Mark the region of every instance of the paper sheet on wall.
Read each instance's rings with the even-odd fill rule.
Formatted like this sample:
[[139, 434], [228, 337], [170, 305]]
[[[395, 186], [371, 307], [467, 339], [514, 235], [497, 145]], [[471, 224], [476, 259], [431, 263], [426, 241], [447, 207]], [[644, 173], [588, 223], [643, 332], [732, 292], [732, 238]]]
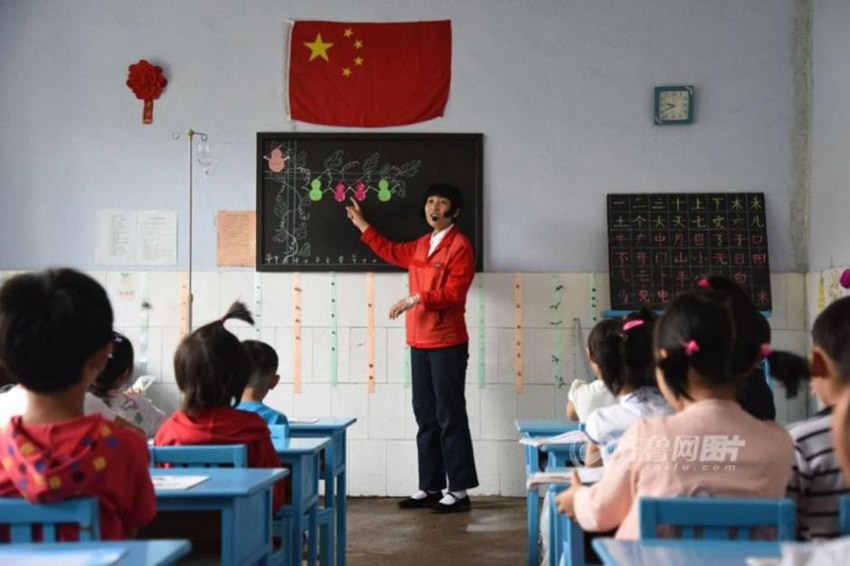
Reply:
[[164, 265], [177, 265], [177, 217], [176, 212], [167, 210], [136, 211], [136, 264], [145, 266]]
[[105, 265], [134, 265], [136, 261], [136, 212], [131, 210], [96, 210], [96, 219], [95, 263]]
[[216, 217], [217, 233], [217, 267], [251, 267], [255, 266], [256, 246], [256, 213], [252, 211], [235, 211], [219, 210]]

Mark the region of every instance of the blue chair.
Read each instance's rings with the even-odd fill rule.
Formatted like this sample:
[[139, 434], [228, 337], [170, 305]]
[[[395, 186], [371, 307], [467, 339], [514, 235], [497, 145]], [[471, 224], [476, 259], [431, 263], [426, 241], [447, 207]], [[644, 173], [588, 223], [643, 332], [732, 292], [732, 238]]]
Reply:
[[796, 511], [794, 503], [789, 499], [706, 498], [639, 498], [640, 539], [658, 539], [658, 526], [668, 525], [681, 532], [680, 538], [691, 539], [729, 540], [734, 538], [743, 540], [752, 539], [753, 530], [762, 527], [772, 527], [776, 529], [776, 539], [780, 541], [794, 541], [796, 536]]
[[842, 536], [850, 535], [850, 495], [844, 495], [839, 498], [839, 510], [840, 532]]
[[42, 542], [57, 542], [57, 525], [66, 524], [76, 524], [79, 528], [79, 541], [95, 541], [100, 540], [98, 501], [92, 497], [76, 498], [54, 503], [35, 504], [19, 498], [0, 498], [0, 524], [9, 525], [10, 543], [33, 543], [33, 525], [41, 525]]
[[247, 447], [243, 444], [235, 444], [231, 445], [194, 445], [172, 446], [149, 446], [151, 468], [161, 464], [169, 464], [175, 467], [190, 468], [217, 467], [227, 467], [242, 468], [247, 467]]

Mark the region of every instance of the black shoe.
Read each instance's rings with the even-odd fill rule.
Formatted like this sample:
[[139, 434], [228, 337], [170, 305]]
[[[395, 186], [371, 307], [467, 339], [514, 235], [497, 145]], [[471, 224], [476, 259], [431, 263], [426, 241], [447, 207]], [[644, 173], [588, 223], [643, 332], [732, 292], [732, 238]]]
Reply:
[[471, 504], [469, 496], [458, 499], [452, 504], [444, 504], [439, 502], [439, 501], [432, 506], [432, 512], [434, 513], [443, 514], [459, 512], [465, 512], [470, 510]]
[[441, 491], [433, 493], [428, 493], [425, 498], [415, 499], [411, 497], [398, 501], [397, 505], [399, 509], [410, 509], [431, 508], [442, 499], [443, 495]]

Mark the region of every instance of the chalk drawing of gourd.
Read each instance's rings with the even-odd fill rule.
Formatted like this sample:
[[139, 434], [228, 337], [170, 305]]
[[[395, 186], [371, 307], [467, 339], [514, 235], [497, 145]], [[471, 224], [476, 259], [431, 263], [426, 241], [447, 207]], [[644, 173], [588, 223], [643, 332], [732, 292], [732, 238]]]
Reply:
[[346, 186], [342, 180], [337, 182], [334, 188], [334, 197], [337, 202], [343, 202], [345, 199]]
[[354, 198], [359, 201], [364, 201], [367, 195], [366, 190], [366, 185], [362, 181], [358, 181], [355, 185], [355, 189]]
[[385, 179], [381, 179], [378, 184], [379, 189], [378, 198], [381, 202], [386, 202], [390, 200], [392, 195], [389, 189], [389, 182]]
[[278, 173], [283, 171], [290, 156], [284, 156], [282, 150], [279, 148], [272, 150], [272, 151], [268, 160], [269, 169], [274, 172]]
[[309, 197], [312, 201], [316, 202], [321, 200], [323, 194], [322, 189], [322, 181], [318, 178], [314, 178], [311, 182], [311, 189], [309, 192]]

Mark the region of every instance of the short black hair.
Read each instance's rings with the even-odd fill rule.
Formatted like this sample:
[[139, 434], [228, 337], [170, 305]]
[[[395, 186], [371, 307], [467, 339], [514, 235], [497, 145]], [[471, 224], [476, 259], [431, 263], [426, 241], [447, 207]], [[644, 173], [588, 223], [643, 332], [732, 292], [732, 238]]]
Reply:
[[106, 365], [104, 369], [98, 376], [96, 380], [89, 388], [93, 394], [103, 399], [107, 398], [112, 390], [121, 385], [118, 380], [125, 374], [128, 369], [132, 370], [134, 363], [134, 350], [132, 344], [126, 336], [117, 332], [113, 332], [112, 340], [113, 348]]
[[250, 375], [247, 386], [253, 388], [268, 388], [271, 379], [277, 372], [279, 360], [278, 356], [274, 349], [266, 343], [255, 340], [246, 340], [242, 342], [251, 366]]
[[595, 363], [599, 364], [599, 360], [602, 359], [603, 351], [607, 338], [611, 335], [617, 332], [617, 326], [619, 326], [619, 321], [616, 319], [605, 318], [597, 323], [592, 329], [588, 335], [587, 344], [590, 359]]
[[18, 275], [8, 280], [0, 289], [0, 361], [12, 378], [25, 388], [37, 393], [48, 394], [59, 392], [80, 382], [86, 362], [91, 356], [110, 342], [112, 333], [113, 313], [107, 294], [102, 286], [89, 276], [73, 269], [63, 268]]
[[819, 314], [814, 323], [812, 330], [813, 344], [821, 348], [837, 364], [839, 373], [844, 382], [850, 384], [850, 297], [845, 297], [835, 301]]
[[[631, 313], [620, 319], [614, 319], [614, 323], [607, 333], [601, 355], [596, 361], [600, 368], [601, 379], [612, 394], [617, 395], [627, 386], [636, 389], [641, 387], [657, 385], [654, 376], [654, 361], [652, 345], [653, 328], [655, 316], [648, 308], [640, 311]], [[629, 325], [629, 330], [624, 329], [629, 322], [638, 324]]]
[[174, 363], [176, 381], [180, 390], [184, 394], [183, 409], [191, 415], [199, 410], [237, 405], [246, 386], [251, 366], [244, 348], [236, 336], [223, 327], [226, 320], [233, 318], [253, 324], [253, 317], [242, 302], [234, 302], [222, 318], [199, 328], [183, 339], [175, 352]]
[[422, 204], [419, 211], [420, 217], [425, 218], [424, 208], [427, 201], [431, 196], [438, 196], [448, 199], [451, 203], [451, 207], [449, 211], [449, 215], [454, 215], [455, 212], [463, 208], [465, 203], [461, 191], [452, 184], [438, 183], [428, 187], [423, 195]]

